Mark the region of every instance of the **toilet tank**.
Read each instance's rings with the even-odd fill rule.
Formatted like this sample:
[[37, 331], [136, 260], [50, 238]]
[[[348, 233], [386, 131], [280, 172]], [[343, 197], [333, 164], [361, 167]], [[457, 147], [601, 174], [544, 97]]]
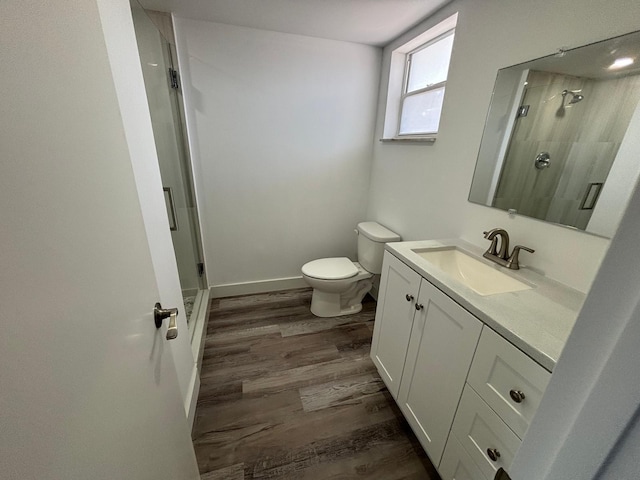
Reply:
[[380, 274], [382, 270], [382, 264], [384, 252], [384, 244], [388, 242], [400, 241], [402, 237], [376, 222], [362, 222], [357, 225], [358, 239], [357, 247], [358, 261], [368, 272], [375, 274]]

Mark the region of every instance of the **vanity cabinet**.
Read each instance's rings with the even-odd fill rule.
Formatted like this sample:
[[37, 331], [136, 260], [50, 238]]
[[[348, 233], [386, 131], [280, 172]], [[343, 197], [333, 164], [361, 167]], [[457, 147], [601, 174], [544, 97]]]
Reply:
[[432, 462], [436, 465], [443, 480], [492, 480], [498, 468], [508, 469], [544, 393], [551, 374], [403, 262], [387, 251], [384, 256], [382, 276], [372, 344], [371, 356], [381, 376]]

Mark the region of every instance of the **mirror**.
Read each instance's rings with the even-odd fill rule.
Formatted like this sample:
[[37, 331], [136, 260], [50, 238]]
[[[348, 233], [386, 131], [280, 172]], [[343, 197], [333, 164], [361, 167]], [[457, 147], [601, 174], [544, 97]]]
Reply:
[[625, 146], [627, 129], [632, 119], [640, 123], [640, 31], [570, 50], [499, 70], [483, 135], [468, 201], [609, 237], [613, 235], [621, 214], [640, 174], [640, 162], [635, 154], [629, 155]]

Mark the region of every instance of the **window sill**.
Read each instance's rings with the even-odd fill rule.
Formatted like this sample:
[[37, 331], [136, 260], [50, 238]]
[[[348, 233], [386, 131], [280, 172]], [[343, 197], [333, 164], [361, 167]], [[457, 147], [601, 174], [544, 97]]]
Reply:
[[381, 138], [379, 142], [386, 143], [408, 143], [429, 144], [433, 144], [436, 140], [436, 136], [424, 137], [415, 137], [407, 136], [404, 137]]

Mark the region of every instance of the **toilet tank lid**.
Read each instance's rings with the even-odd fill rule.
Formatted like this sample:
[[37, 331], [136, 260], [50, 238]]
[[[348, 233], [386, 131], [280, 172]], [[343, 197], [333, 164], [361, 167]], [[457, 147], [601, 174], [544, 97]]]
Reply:
[[387, 242], [400, 241], [401, 239], [400, 235], [399, 235], [376, 222], [362, 222], [357, 225], [358, 232], [364, 235], [372, 241], [385, 243]]

